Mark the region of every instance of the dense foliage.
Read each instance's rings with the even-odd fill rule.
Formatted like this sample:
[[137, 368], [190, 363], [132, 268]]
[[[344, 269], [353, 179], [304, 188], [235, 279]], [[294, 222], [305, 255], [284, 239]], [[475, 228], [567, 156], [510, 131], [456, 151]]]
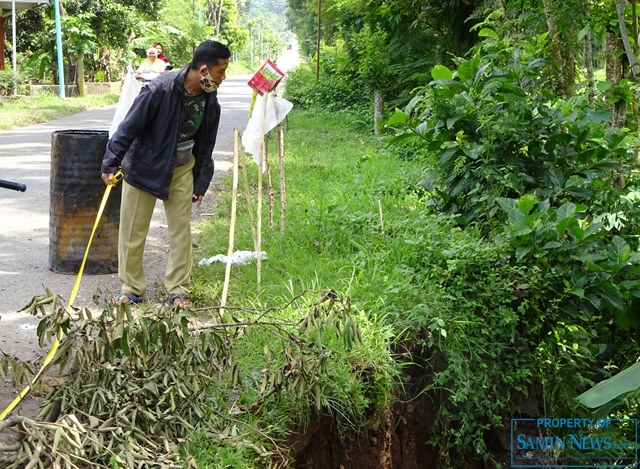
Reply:
[[[495, 447], [496, 432], [508, 427], [509, 418], [590, 414], [575, 398], [597, 382], [631, 365], [636, 359], [639, 327], [640, 255], [638, 242], [637, 111], [633, 97], [639, 88], [627, 64], [634, 62], [623, 42], [631, 30], [637, 31], [636, 16], [605, 2], [570, 1], [518, 2], [415, 2], [410, 25], [401, 21], [402, 1], [373, 7], [371, 2], [335, 1], [326, 21], [335, 22], [325, 33], [321, 64], [340, 63], [340, 57], [351, 57], [351, 68], [332, 69], [356, 90], [373, 87], [366, 78], [374, 75], [395, 111], [387, 110], [388, 146], [403, 161], [416, 161], [423, 165], [423, 176], [415, 181], [427, 197], [422, 214], [414, 213], [416, 235], [409, 244], [423, 249], [423, 256], [407, 256], [409, 279], [401, 289], [392, 288], [403, 300], [384, 299], [385, 317], [404, 332], [415, 356], [430, 357], [423, 372], [439, 409], [432, 442], [442, 456], [442, 467], [469, 467], [474, 457], [492, 459], [501, 451]], [[448, 254], [445, 265], [434, 263], [433, 239], [418, 230], [427, 215], [442, 217], [438, 223], [466, 236], [452, 235], [438, 252]], [[428, 17], [423, 45], [435, 40], [445, 51], [435, 48], [405, 68], [404, 59], [420, 52], [406, 33]], [[423, 15], [462, 4], [466, 7], [466, 35], [448, 27], [450, 20]], [[297, 86], [287, 94], [302, 106], [317, 101], [317, 88]], [[309, 40], [311, 17], [300, 14], [294, 21], [297, 33]], [[632, 396], [612, 411], [614, 416], [633, 415], [638, 405]], [[387, 62], [370, 53], [358, 54], [368, 41], [378, 45]], [[402, 44], [394, 43], [394, 30], [403, 24]], [[449, 31], [455, 39], [444, 42], [443, 31]], [[360, 101], [360, 112], [371, 104]]]

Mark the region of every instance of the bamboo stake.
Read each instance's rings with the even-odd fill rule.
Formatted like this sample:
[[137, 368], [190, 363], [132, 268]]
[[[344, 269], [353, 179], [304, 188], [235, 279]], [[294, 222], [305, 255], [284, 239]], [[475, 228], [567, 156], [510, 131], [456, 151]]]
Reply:
[[239, 159], [239, 132], [237, 128], [234, 128], [234, 156], [233, 165], [232, 200], [228, 250], [224, 283], [221, 301], [219, 311], [220, 317], [222, 318], [227, 299], [230, 280], [232, 258], [234, 247], [234, 239], [236, 219], [237, 209], [238, 165]]
[[265, 171], [267, 175], [267, 190], [268, 196], [269, 218], [269, 228], [272, 229], [273, 227], [273, 210], [274, 206], [273, 195], [273, 188], [271, 176], [271, 169], [268, 154], [268, 148], [269, 138], [268, 134], [264, 136], [264, 149], [265, 167]]
[[[262, 156], [263, 150], [264, 138], [261, 138], [260, 141], [258, 155], [259, 155], [258, 164], [258, 189], [257, 212], [257, 249], [256, 253], [257, 261], [257, 288], [259, 292], [261, 289], [261, 267], [262, 253], [261, 249], [262, 237], [262, 186], [263, 158]], [[269, 93], [265, 92], [263, 96], [263, 113], [260, 130], [260, 135], [264, 136], [264, 132], [266, 121], [267, 106]]]
[[246, 155], [243, 153], [242, 163], [241, 166], [244, 185], [245, 198], [247, 203], [250, 226], [252, 233], [253, 242], [254, 246], [254, 250], [256, 253], [258, 249], [257, 244], [257, 236], [254, 216], [253, 209], [252, 201], [246, 167]]
[[280, 177], [280, 194], [281, 204], [280, 223], [281, 233], [284, 237], [285, 233], [286, 200], [285, 178], [284, 165], [284, 133], [283, 126], [280, 124], [277, 125], [278, 143], [279, 163]]

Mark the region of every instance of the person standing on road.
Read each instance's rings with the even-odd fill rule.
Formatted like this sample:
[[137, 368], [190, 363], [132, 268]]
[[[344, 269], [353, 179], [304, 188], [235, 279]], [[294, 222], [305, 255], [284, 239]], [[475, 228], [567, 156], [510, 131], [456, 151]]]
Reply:
[[169, 253], [164, 283], [172, 305], [186, 308], [192, 306], [188, 288], [192, 269], [192, 241], [190, 225], [192, 203], [196, 201], [199, 208], [214, 173], [212, 154], [216, 139], [220, 116], [217, 89], [225, 78], [231, 52], [226, 45], [207, 39], [196, 48], [191, 63], [176, 72], [165, 73], [142, 88], [124, 119], [108, 142], [102, 164], [102, 180], [108, 185], [113, 183], [114, 176], [122, 164], [124, 175], [120, 217], [118, 251], [118, 273], [121, 283], [121, 289], [115, 300], [119, 303], [141, 302], [146, 291], [146, 284], [142, 262], [144, 248], [156, 200], [163, 200], [169, 232]]

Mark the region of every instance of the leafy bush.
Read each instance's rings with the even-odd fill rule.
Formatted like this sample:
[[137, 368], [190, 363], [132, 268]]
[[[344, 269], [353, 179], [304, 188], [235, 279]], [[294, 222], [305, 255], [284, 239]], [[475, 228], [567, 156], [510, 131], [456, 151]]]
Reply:
[[463, 224], [481, 220], [487, 221], [497, 213], [496, 197], [516, 198], [527, 193], [533, 193], [557, 206], [567, 201], [582, 203], [601, 199], [602, 181], [609, 181], [633, 160], [632, 143], [625, 130], [605, 128], [603, 124], [611, 116], [607, 111], [590, 108], [582, 97], [549, 101], [545, 90], [540, 88], [545, 62], [535, 57], [536, 47], [524, 45], [522, 50], [514, 50], [507, 60], [499, 54], [487, 56], [477, 54], [469, 60], [459, 60], [457, 69], [452, 71], [441, 65], [434, 67], [432, 74], [435, 80], [402, 111], [398, 111], [389, 121], [388, 125], [404, 127], [401, 138], [411, 135], [422, 140], [430, 153], [428, 170], [422, 183], [435, 195], [432, 201], [440, 210], [457, 215]]
[[23, 78], [21, 74], [16, 74], [15, 78], [12, 70], [8, 68], [4, 70], [0, 70], [0, 96], [8, 96], [13, 94], [14, 86], [17, 85], [17, 90], [20, 95], [24, 90], [24, 83]]
[[[473, 242], [465, 248], [465, 237], [452, 234], [447, 263], [437, 264], [438, 254], [430, 250], [422, 265], [413, 265], [414, 278], [425, 275], [422, 318], [417, 307], [412, 315], [427, 334], [425, 341], [433, 357], [428, 367], [434, 374], [431, 389], [438, 390], [441, 406], [438, 423], [442, 437], [432, 441], [451, 461], [451, 467], [466, 467], [455, 455], [468, 454], [467, 447], [483, 457], [491, 457], [482, 436], [504, 424], [502, 420], [519, 414], [517, 400], [528, 399], [535, 405], [522, 412], [552, 415], [574, 415], [581, 411], [575, 397], [590, 384], [633, 362], [640, 328], [640, 255], [638, 251], [638, 199], [634, 139], [627, 130], [608, 127], [609, 111], [591, 106], [581, 97], [557, 100], [546, 88], [548, 76], [541, 52], [546, 35], [532, 43], [506, 44], [494, 40], [492, 31], [483, 31], [488, 38], [469, 59], [457, 59], [454, 71], [441, 65], [432, 68], [433, 81], [419, 90], [408, 106], [392, 115], [387, 126], [399, 129], [389, 146], [404, 158], [420, 158], [425, 164], [422, 185], [432, 196], [427, 205], [452, 216], [465, 233], [482, 233], [487, 240]], [[420, 234], [420, 245], [430, 249], [433, 238]], [[473, 422], [472, 428], [457, 422]]]
[[316, 79], [315, 69], [309, 64], [304, 64], [291, 71], [287, 77], [284, 97], [304, 109], [316, 108], [334, 112], [357, 109], [370, 100], [361, 81], [355, 73], [347, 76], [335, 67], [326, 57], [321, 64], [320, 79]]

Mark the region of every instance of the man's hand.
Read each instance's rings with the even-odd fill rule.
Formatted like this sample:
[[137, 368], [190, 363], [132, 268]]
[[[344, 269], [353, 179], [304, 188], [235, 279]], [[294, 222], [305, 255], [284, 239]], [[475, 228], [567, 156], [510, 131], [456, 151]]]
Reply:
[[203, 196], [201, 195], [192, 194], [192, 202], [195, 203], [197, 202], [197, 208], [200, 208], [203, 198]]
[[111, 185], [115, 182], [113, 181], [114, 175], [114, 173], [102, 173], [101, 178], [102, 176], [102, 179], [106, 185]]

